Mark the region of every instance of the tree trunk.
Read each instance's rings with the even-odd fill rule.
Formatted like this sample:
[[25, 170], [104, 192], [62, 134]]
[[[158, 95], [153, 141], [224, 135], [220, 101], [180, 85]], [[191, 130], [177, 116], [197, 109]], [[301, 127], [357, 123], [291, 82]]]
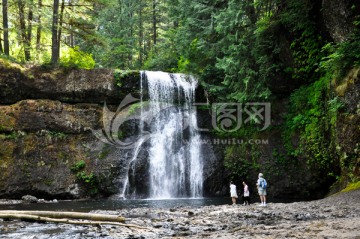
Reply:
[[22, 42], [24, 49], [25, 61], [29, 61], [30, 59], [30, 46], [27, 37], [26, 29], [25, 14], [25, 2], [22, 0], [17, 0], [19, 12], [20, 30], [21, 42]]
[[143, 52], [142, 48], [143, 40], [143, 27], [142, 10], [142, 1], [140, 0], [139, 11], [139, 66], [142, 66], [143, 58]]
[[8, 0], [2, 0], [3, 10], [2, 8], [3, 16], [3, 24], [4, 46], [4, 51], [5, 55], [9, 56], [9, 42], [8, 25]]
[[40, 55], [41, 45], [41, 38], [42, 24], [41, 20], [42, 8], [42, 0], [38, 0], [38, 11], [37, 24], [36, 41], [36, 52], [38, 60], [39, 60], [38, 56]]
[[256, 24], [257, 18], [257, 16], [254, 5], [254, 0], [248, 0], [245, 2], [246, 6], [245, 8], [246, 14], [250, 20], [252, 24]]
[[[131, 224], [125, 224], [125, 218], [115, 215], [98, 214], [90, 213], [67, 212], [49, 211], [30, 211], [8, 210], [0, 210], [0, 218], [9, 219], [14, 219], [29, 220], [45, 222], [64, 223], [70, 224], [91, 225], [98, 225], [105, 224], [122, 226], [127, 227], [132, 227], [140, 229], [145, 229], [153, 231], [153, 229]], [[71, 219], [75, 219], [88, 220], [86, 221], [81, 221], [69, 220]]]
[[[69, 43], [71, 47], [74, 47], [75, 46], [75, 42], [74, 37], [73, 28], [72, 30], [73, 26], [71, 25], [69, 26], [70, 32], [70, 36]], [[69, 5], [71, 8], [71, 12], [74, 12], [74, 6], [72, 6], [72, 0], [69, 0]]]
[[58, 27], [58, 31], [57, 42], [59, 46], [58, 49], [58, 54], [60, 58], [60, 51], [61, 37], [62, 31], [63, 17], [65, 6], [65, 0], [62, 0], [60, 11], [59, 22]]
[[91, 213], [69, 212], [47, 211], [30, 211], [8, 210], [0, 210], [0, 214], [22, 214], [40, 216], [44, 217], [57, 218], [61, 218], [82, 219], [90, 220], [103, 221], [107, 221], [124, 222], [125, 218], [115, 215], [99, 214]]
[[157, 41], [157, 25], [156, 10], [156, 0], [153, 0], [153, 42], [154, 46], [156, 45]]
[[69, 224], [84, 225], [102, 225], [100, 224], [114, 225], [128, 227], [132, 227], [140, 229], [145, 229], [153, 231], [152, 229], [132, 224], [127, 224], [119, 222], [107, 221], [80, 221], [70, 220], [66, 218], [57, 219], [55, 218], [44, 217], [35, 215], [25, 214], [6, 214], [0, 213], [0, 218], [9, 219], [15, 219], [28, 220], [44, 222], [63, 223]]
[[[134, 39], [133, 41], [134, 33], [133, 35], [134, 29], [133, 25], [134, 25], [132, 18], [133, 20], [134, 15], [133, 13], [133, 9], [134, 3], [129, 1], [128, 3], [128, 7], [124, 9], [126, 9], [126, 11], [129, 11], [128, 15], [128, 19], [129, 19], [131, 23], [130, 24], [130, 32], [128, 34], [128, 39], [131, 39], [131, 44], [136, 44], [135, 41]], [[133, 65], [133, 57], [132, 50], [129, 50], [127, 54], [128, 56], [128, 62], [127, 67]], [[141, 0], [140, 1], [141, 3]]]
[[29, 59], [27, 60], [30, 60], [31, 41], [32, 39], [32, 30], [33, 12], [33, 0], [30, 0], [29, 3], [28, 21], [28, 24], [26, 38], [26, 44], [28, 48], [28, 53]]
[[52, 54], [51, 61], [53, 65], [57, 65], [59, 61], [59, 55], [60, 46], [58, 40], [58, 16], [59, 4], [59, 0], [54, 0], [53, 7], [53, 11], [52, 30]]

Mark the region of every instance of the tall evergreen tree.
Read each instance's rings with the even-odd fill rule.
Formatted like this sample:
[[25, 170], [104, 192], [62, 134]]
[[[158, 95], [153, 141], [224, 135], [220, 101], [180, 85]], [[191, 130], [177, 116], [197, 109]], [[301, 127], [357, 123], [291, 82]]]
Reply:
[[59, 56], [60, 44], [58, 41], [59, 39], [58, 34], [58, 30], [59, 14], [58, 16], [59, 10], [59, 0], [54, 0], [53, 5], [53, 9], [52, 26], [51, 30], [52, 34], [52, 38], [51, 55], [51, 61], [54, 65], [58, 64], [60, 55]]
[[3, 22], [3, 34], [4, 48], [3, 52], [4, 50], [5, 55], [9, 56], [9, 33], [8, 16], [8, 0], [2, 0], [2, 4]]

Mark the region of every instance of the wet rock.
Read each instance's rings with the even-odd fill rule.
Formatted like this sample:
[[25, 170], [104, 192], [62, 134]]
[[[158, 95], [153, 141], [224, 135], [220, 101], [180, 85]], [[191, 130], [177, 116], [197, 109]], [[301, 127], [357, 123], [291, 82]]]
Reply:
[[161, 223], [154, 223], [151, 225], [155, 228], [159, 228], [163, 227], [163, 224]]
[[344, 41], [349, 38], [350, 34], [355, 31], [355, 25], [351, 23], [356, 19], [356, 17], [359, 13], [359, 9], [360, 5], [359, 1], [353, 0], [334, 1], [330, 0], [322, 0], [322, 13], [324, 20], [325, 25], [328, 31], [331, 36], [336, 42], [340, 42]]
[[26, 203], [37, 203], [38, 201], [38, 200], [35, 196], [29, 195], [24, 195], [22, 198], [22, 200]]

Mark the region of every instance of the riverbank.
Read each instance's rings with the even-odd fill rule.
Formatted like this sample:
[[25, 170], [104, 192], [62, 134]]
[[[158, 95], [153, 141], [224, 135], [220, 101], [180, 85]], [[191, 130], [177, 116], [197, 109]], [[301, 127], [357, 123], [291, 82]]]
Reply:
[[117, 238], [225, 238], [335, 238], [360, 238], [360, 190], [350, 191], [319, 200], [307, 202], [285, 203], [270, 203], [265, 207], [260, 207], [258, 203], [249, 206], [235, 205], [204, 206], [196, 208], [187, 206], [167, 209], [141, 208], [126, 209], [111, 211], [103, 211], [95, 210], [91, 212], [119, 215], [124, 216], [129, 224], [135, 224], [149, 229], [144, 229], [110, 226], [78, 226], [62, 224], [43, 224], [18, 221], [5, 222], [0, 220], [0, 238], [18, 238], [22, 239], [35, 238], [41, 239], [50, 238], [54, 239], [67, 238], [104, 238], [108, 239]]

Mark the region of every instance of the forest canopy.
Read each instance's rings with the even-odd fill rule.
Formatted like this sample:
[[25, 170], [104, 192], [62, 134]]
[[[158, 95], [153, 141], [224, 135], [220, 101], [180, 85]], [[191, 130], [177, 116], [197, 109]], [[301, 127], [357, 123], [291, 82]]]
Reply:
[[[321, 19], [321, 1], [299, 0], [215, 0], [208, 1], [196, 0], [25, 0], [1, 0], [1, 16], [2, 22], [0, 48], [1, 56], [20, 62], [90, 69], [96, 67], [128, 69], [143, 69], [190, 73], [197, 76], [211, 96], [237, 102], [258, 99], [269, 99], [272, 93], [284, 93], [273, 90], [271, 86], [282, 80], [293, 86], [290, 90], [316, 81], [326, 71], [345, 71], [355, 65], [359, 65], [359, 50], [348, 51], [351, 49], [359, 49], [359, 36], [357, 31], [353, 31], [341, 42], [335, 42], [319, 23], [327, 19]], [[350, 6], [352, 23], [355, 29], [359, 24], [359, 4]]]

